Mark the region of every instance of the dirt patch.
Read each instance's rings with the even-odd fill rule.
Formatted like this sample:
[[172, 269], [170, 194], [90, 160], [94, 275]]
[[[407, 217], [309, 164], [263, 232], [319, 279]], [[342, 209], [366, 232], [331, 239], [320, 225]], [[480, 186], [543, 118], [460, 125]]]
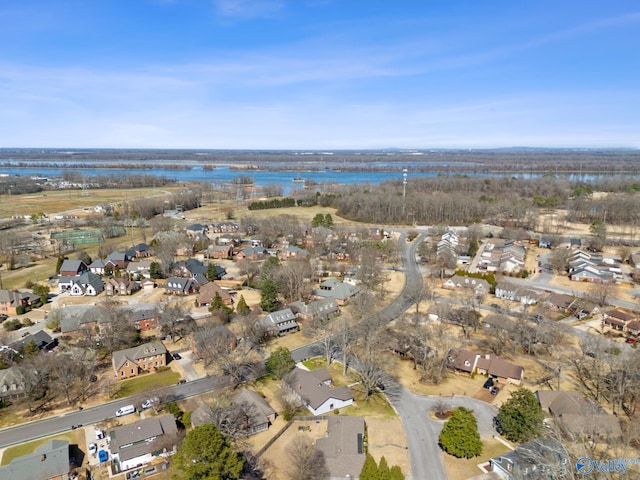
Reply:
[[365, 420], [367, 426], [368, 444], [368, 451], [378, 462], [383, 455], [390, 466], [399, 465], [403, 473], [408, 474], [410, 470], [409, 458], [404, 431], [400, 422], [398, 419], [383, 419], [367, 416]]

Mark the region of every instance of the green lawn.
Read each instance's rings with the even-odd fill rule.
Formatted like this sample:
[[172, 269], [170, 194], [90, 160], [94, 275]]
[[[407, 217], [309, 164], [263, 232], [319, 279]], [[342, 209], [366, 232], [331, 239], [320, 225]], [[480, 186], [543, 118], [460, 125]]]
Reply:
[[77, 444], [78, 440], [76, 436], [76, 432], [67, 432], [55, 436], [44, 438], [21, 444], [9, 447], [3, 452], [0, 465], [7, 465], [15, 458], [34, 453], [37, 448], [51, 440], [55, 439], [64, 440], [68, 440], [70, 444]]
[[167, 371], [147, 374], [131, 379], [123, 381], [118, 383], [117, 397], [122, 398], [132, 396], [137, 394], [151, 391], [160, 388], [176, 384], [180, 378], [180, 374], [169, 370]]
[[322, 368], [324, 368], [327, 366], [325, 357], [316, 357], [311, 359], [310, 359], [303, 362], [304, 367], [305, 366], [311, 371]]
[[485, 439], [483, 442], [483, 451], [480, 456], [470, 459], [459, 459], [447, 454], [443, 454], [447, 476], [451, 480], [464, 480], [479, 474], [482, 472], [477, 465], [487, 462], [492, 458], [501, 454], [509, 452], [511, 450], [501, 443], [494, 439]]

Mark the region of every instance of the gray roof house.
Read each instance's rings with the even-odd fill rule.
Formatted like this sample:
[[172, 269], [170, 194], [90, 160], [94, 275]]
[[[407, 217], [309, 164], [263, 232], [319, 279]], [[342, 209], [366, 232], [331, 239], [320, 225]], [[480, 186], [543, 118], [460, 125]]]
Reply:
[[173, 415], [165, 415], [157, 417], [151, 417], [129, 424], [114, 428], [109, 432], [110, 442], [109, 447], [112, 458], [118, 462], [121, 472], [147, 464], [157, 457], [153, 454], [162, 453], [164, 449], [156, 441], [163, 445], [171, 444], [173, 441], [173, 452], [175, 450], [178, 439], [177, 435], [178, 429]]
[[353, 404], [354, 398], [347, 386], [333, 387], [331, 376], [326, 368], [310, 371], [296, 367], [293, 371], [288, 374], [286, 378], [286, 385], [290, 388], [292, 393], [298, 397], [303, 403], [306, 408], [315, 416], [324, 414]]
[[543, 480], [561, 478], [574, 467], [570, 463], [570, 457], [562, 445], [555, 440], [548, 438], [539, 438], [519, 446], [513, 451], [490, 459], [491, 470], [499, 474], [503, 478], [510, 480]]
[[189, 295], [194, 294], [197, 290], [197, 285], [195, 281], [191, 278], [169, 277], [165, 286], [166, 292], [170, 294], [177, 295]]
[[91, 272], [85, 272], [78, 276], [70, 277], [62, 276], [58, 281], [59, 293], [68, 292], [73, 296], [96, 296], [104, 290], [104, 282], [99, 276]]
[[112, 365], [116, 376], [120, 379], [130, 378], [136, 376], [142, 371], [154, 371], [159, 367], [166, 366], [167, 348], [160, 342], [151, 342], [131, 348], [113, 352], [112, 357]]
[[22, 373], [18, 367], [11, 367], [9, 368], [0, 370], [0, 399], [14, 399], [23, 395], [25, 387], [25, 380]]
[[243, 388], [234, 397], [232, 401], [233, 405], [244, 404], [248, 407], [248, 413], [246, 421], [246, 435], [252, 435], [259, 432], [267, 430], [276, 417], [276, 412], [264, 398], [259, 393]]
[[365, 431], [364, 417], [356, 416], [341, 416], [328, 416], [328, 422], [326, 436], [316, 441], [316, 449], [323, 453], [329, 473], [329, 478], [343, 479], [350, 478], [358, 478], [363, 466], [366, 456], [364, 449]]
[[328, 298], [336, 300], [338, 305], [343, 305], [352, 297], [359, 293], [360, 289], [358, 287], [348, 283], [341, 282], [337, 279], [332, 277], [322, 282], [317, 289], [313, 289], [311, 293], [312, 297], [319, 299]]
[[340, 310], [337, 301], [331, 298], [326, 298], [324, 299], [312, 301], [306, 304], [300, 301], [294, 302], [288, 305], [288, 306], [297, 317], [302, 320], [311, 321], [317, 319], [328, 318], [339, 314]]
[[0, 479], [15, 480], [34, 480], [67, 479], [71, 469], [69, 452], [70, 448], [69, 441], [55, 439], [49, 441], [42, 445], [33, 453], [14, 458], [9, 465], [0, 467]]
[[283, 335], [290, 332], [297, 331], [299, 327], [296, 321], [296, 317], [292, 310], [288, 308], [273, 312], [270, 313], [258, 321], [259, 323], [269, 335]]
[[87, 265], [81, 260], [75, 260], [65, 259], [62, 264], [59, 273], [61, 277], [66, 276], [76, 276], [80, 274], [88, 269]]

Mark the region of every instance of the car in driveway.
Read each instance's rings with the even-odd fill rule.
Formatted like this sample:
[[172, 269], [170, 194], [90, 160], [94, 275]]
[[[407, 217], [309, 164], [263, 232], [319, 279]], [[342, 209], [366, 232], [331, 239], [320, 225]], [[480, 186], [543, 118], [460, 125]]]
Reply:
[[93, 456], [94, 456], [97, 454], [98, 448], [97, 444], [95, 443], [90, 443], [88, 447], [88, 453]]
[[180, 360], [182, 359], [181, 355], [177, 353], [173, 353], [172, 356], [173, 359], [176, 360]]
[[626, 341], [626, 343], [630, 344], [634, 344], [638, 343], [638, 340], [635, 338], [627, 338]]
[[499, 387], [495, 386], [494, 386], [490, 388], [490, 394], [496, 396], [499, 391]]
[[492, 378], [488, 378], [483, 385], [483, 388], [489, 389], [493, 387], [493, 383], [494, 383]]

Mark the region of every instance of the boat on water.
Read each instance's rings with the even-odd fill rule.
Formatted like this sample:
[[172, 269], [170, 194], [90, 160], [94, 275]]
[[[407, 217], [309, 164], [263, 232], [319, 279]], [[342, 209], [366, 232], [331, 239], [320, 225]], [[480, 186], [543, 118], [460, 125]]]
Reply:
[[296, 183], [304, 183], [305, 181], [306, 180], [301, 177], [297, 176], [293, 178], [292, 181]]

